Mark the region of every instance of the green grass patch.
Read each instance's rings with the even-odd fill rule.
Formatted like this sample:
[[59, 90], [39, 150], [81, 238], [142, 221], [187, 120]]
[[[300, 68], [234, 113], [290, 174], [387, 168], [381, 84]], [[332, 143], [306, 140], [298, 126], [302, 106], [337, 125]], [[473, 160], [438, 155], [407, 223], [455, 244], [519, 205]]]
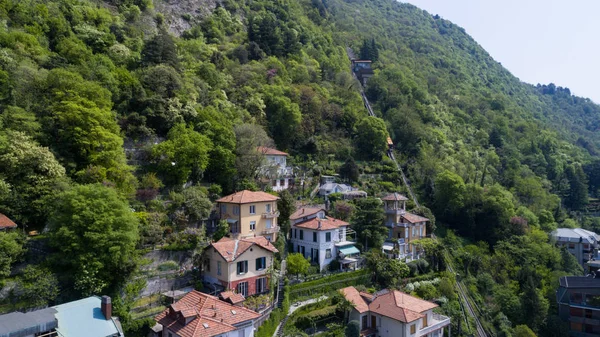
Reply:
[[155, 294], [147, 297], [143, 297], [133, 302], [132, 308], [134, 308], [146, 306], [152, 303], [155, 303], [159, 301], [161, 296], [160, 294]]
[[158, 307], [153, 307], [136, 313], [132, 313], [131, 317], [135, 320], [138, 319], [151, 316], [156, 315], [163, 311], [167, 307], [163, 306], [156, 306]]
[[176, 262], [172, 261], [168, 261], [161, 264], [157, 267], [158, 270], [162, 272], [167, 271], [177, 270], [179, 269], [179, 265]]

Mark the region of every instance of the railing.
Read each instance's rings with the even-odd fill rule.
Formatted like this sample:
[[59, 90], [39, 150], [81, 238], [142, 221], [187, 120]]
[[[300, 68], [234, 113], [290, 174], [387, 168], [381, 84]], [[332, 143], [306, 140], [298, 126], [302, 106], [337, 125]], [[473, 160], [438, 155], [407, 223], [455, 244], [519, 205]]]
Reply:
[[280, 212], [278, 211], [275, 211], [271, 212], [266, 212], [262, 214], [262, 217], [265, 218], [274, 218], [279, 216], [280, 214]]
[[276, 227], [267, 228], [261, 232], [264, 234], [269, 234], [278, 233], [280, 231], [280, 227], [278, 226], [274, 226]]
[[429, 325], [426, 327], [418, 331], [418, 336], [424, 336], [436, 330], [438, 330], [450, 324], [450, 318], [436, 313], [432, 313], [432, 318]]
[[391, 214], [402, 215], [406, 213], [407, 212], [403, 209], [398, 209], [388, 208], [387, 210], [386, 208], [386, 213]]

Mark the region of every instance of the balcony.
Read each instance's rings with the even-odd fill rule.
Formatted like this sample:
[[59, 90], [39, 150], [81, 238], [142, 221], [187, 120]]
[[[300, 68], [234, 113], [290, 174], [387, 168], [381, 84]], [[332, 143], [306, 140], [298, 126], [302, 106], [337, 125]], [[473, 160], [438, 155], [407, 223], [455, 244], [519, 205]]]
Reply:
[[268, 212], [262, 213], [262, 217], [266, 219], [277, 218], [280, 214], [280, 212], [278, 211], [271, 211], [273, 212]]
[[388, 208], [385, 210], [386, 214], [399, 215], [403, 215], [407, 212], [403, 209], [399, 208]]
[[273, 226], [275, 227], [267, 228], [261, 232], [263, 233], [261, 234], [269, 234], [278, 233], [280, 231], [280, 227], [278, 226]]
[[386, 227], [391, 228], [401, 227], [406, 228], [404, 227], [409, 227], [410, 225], [406, 223], [400, 223], [390, 222], [386, 222], [385, 225]]
[[450, 318], [436, 313], [432, 313], [432, 316], [429, 322], [428, 326], [422, 329], [417, 332], [416, 336], [426, 336], [426, 335], [436, 331], [446, 326], [450, 325]]

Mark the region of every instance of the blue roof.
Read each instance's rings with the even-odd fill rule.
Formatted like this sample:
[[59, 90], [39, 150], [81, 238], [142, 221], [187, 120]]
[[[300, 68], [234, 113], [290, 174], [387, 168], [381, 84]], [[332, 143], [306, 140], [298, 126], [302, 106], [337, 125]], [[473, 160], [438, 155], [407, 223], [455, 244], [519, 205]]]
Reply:
[[354, 254], [358, 254], [361, 252], [354, 246], [346, 246], [339, 248], [339, 251], [346, 256]]
[[52, 307], [58, 312], [55, 315], [58, 320], [58, 326], [57, 330], [60, 336], [69, 337], [96, 337], [123, 336], [117, 327], [117, 323], [111, 318], [106, 320], [101, 310], [101, 298], [94, 296]]

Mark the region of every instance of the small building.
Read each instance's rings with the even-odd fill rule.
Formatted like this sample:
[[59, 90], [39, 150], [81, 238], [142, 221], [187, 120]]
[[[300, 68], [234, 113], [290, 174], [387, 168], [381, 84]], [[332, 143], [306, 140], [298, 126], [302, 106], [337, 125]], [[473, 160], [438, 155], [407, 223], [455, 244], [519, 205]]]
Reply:
[[[360, 253], [358, 249], [354, 246], [354, 242], [346, 241], [346, 236], [348, 231], [349, 223], [341, 220], [326, 216], [323, 208], [312, 208], [306, 207], [297, 210], [290, 216], [291, 230], [290, 241], [293, 247], [293, 252], [301, 253], [303, 256], [319, 266], [320, 270], [324, 269], [334, 260], [339, 259], [342, 268], [353, 269], [357, 267], [357, 261], [354, 257]], [[340, 258], [340, 253], [344, 256]], [[345, 263], [341, 262], [345, 259]]]
[[123, 331], [118, 318], [112, 316], [112, 307], [111, 298], [107, 296], [99, 297], [93, 296], [83, 299], [66, 303], [52, 307], [25, 313], [19, 312], [14, 312], [0, 316], [0, 337], [25, 337], [34, 336], [57, 337], [124, 337]]
[[287, 166], [287, 161], [288, 153], [271, 148], [261, 146], [257, 148], [258, 152], [262, 154], [265, 158], [265, 162], [261, 169], [261, 174], [270, 180], [272, 190], [277, 192], [285, 190], [292, 186], [294, 181], [293, 168]]
[[216, 200], [219, 214], [219, 219], [225, 219], [230, 225], [230, 237], [237, 239], [260, 236], [264, 236], [270, 241], [276, 241], [278, 232], [280, 231], [277, 221], [279, 214], [277, 207], [277, 201], [280, 198], [268, 193], [244, 190]]
[[408, 199], [404, 195], [397, 193], [392, 193], [381, 199], [384, 203], [385, 219], [385, 225], [388, 229], [388, 237], [384, 243], [383, 250], [389, 257], [410, 260], [419, 259], [423, 253], [420, 249], [411, 242], [427, 237], [427, 223], [429, 219], [406, 211], [406, 202]]
[[[227, 290], [231, 290], [246, 297], [269, 292], [270, 279], [269, 270], [273, 263], [273, 254], [279, 251], [264, 237], [260, 236], [251, 238], [239, 239], [223, 238], [207, 247], [204, 252], [203, 278], [205, 282], [209, 283], [218, 284]], [[237, 298], [232, 300], [237, 302]]]
[[357, 78], [360, 82], [364, 88], [367, 84], [368, 79], [374, 76], [374, 72], [372, 68], [371, 69], [372, 61], [370, 60], [360, 60], [352, 59], [352, 67], [353, 71]]
[[340, 290], [341, 294], [353, 305], [348, 318], [360, 322], [361, 336], [370, 337], [422, 336], [433, 337], [442, 337], [444, 333], [444, 328], [450, 325], [450, 318], [433, 312], [434, 308], [438, 307], [437, 304], [414, 297], [396, 290], [385, 289], [373, 294], [359, 291], [351, 286]]
[[1, 213], [0, 214], [0, 231], [5, 231], [17, 228], [17, 224], [15, 223], [9, 218], [5, 215]]
[[155, 336], [168, 337], [211, 337], [215, 336], [224, 337], [236, 337], [241, 336], [250, 337], [254, 336], [254, 326], [255, 322], [260, 316], [258, 313], [240, 306], [235, 306], [210, 295], [193, 290], [154, 318], [158, 325], [157, 329], [152, 329], [156, 332]]
[[600, 237], [596, 233], [580, 228], [559, 228], [551, 233], [552, 238], [556, 240], [556, 244], [566, 248], [568, 252], [575, 256], [579, 264], [583, 266], [590, 260], [591, 260], [594, 254], [594, 250], [598, 248], [598, 244]]
[[351, 191], [353, 191], [353, 188], [349, 185], [337, 183], [324, 183], [326, 184], [322, 184], [319, 188], [319, 196], [325, 197], [329, 195], [329, 194], [338, 193], [345, 193]]
[[556, 294], [559, 311], [559, 317], [564, 321], [569, 322], [570, 329], [569, 336], [585, 337], [600, 336], [600, 278], [576, 276], [564, 276], [559, 279], [559, 287]]

